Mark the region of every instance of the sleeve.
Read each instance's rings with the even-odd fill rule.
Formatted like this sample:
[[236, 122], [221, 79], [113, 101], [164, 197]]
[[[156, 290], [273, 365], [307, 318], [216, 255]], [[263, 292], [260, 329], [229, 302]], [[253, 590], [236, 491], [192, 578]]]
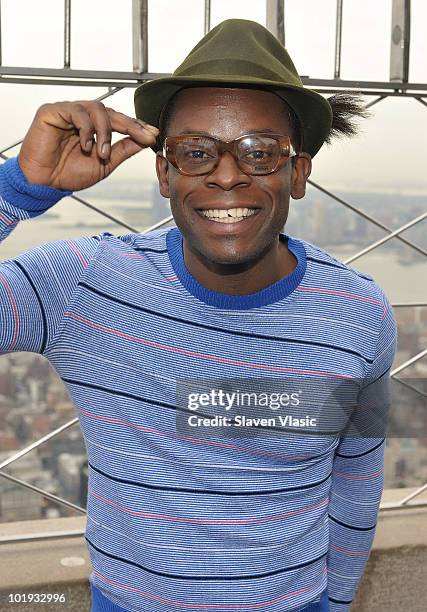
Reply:
[[[99, 244], [100, 236], [93, 236], [70, 240], [54, 241], [25, 252], [15, 258], [0, 262], [0, 353], [23, 351], [45, 353], [55, 337], [70, 298], [81, 276]], [[21, 220], [37, 216], [52, 206], [63, 197], [71, 193], [41, 185], [29, 184], [20, 169], [17, 158], [13, 158], [0, 166], [0, 241], [4, 240]]]
[[375, 533], [380, 501], [384, 484], [384, 465], [385, 433], [390, 401], [390, 372], [397, 346], [397, 329], [396, 322], [390, 302], [381, 290], [383, 306], [374, 360], [360, 390], [356, 410], [366, 411], [351, 435], [343, 434], [334, 454], [330, 503], [329, 508], [329, 547], [327, 556], [329, 605], [331, 612], [346, 612], [350, 609], [352, 601], [370, 553]]

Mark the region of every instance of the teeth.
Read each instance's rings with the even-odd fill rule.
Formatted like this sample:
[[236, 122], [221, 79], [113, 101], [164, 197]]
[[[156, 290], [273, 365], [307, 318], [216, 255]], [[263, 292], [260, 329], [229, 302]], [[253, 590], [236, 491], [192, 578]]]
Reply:
[[210, 209], [201, 211], [204, 216], [210, 219], [218, 222], [227, 223], [234, 223], [242, 220], [247, 217], [253, 215], [256, 209], [244, 208], [234, 208], [226, 210], [220, 209]]

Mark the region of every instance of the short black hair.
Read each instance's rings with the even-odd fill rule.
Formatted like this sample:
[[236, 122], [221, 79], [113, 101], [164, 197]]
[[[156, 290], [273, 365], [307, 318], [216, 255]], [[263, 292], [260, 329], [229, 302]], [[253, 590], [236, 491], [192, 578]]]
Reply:
[[[371, 115], [366, 109], [361, 92], [344, 91], [335, 94], [327, 99], [332, 109], [332, 125], [324, 142], [329, 145], [334, 138], [339, 138], [344, 136], [351, 137], [355, 136], [359, 132], [357, 121], [358, 118], [367, 118]], [[163, 145], [171, 124], [176, 106], [176, 93], [168, 102], [161, 113], [159, 127], [159, 137], [162, 144]], [[301, 136], [302, 132], [300, 120], [294, 110], [282, 99], [288, 115], [291, 132], [291, 138], [293, 146], [297, 152], [301, 152]], [[293, 158], [293, 162], [297, 158]]]

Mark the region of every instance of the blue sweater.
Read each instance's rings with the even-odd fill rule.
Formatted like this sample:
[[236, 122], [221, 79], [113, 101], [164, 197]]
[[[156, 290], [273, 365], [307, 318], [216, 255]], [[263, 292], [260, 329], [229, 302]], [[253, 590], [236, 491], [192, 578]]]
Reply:
[[[185, 268], [180, 231], [174, 227], [145, 234], [103, 235], [50, 242], [0, 264], [0, 351], [30, 351], [45, 355], [58, 373], [73, 400], [87, 450], [89, 470], [86, 540], [92, 563], [92, 611], [169, 612], [173, 610], [264, 610], [268, 612], [327, 609], [336, 612], [347, 612], [370, 553], [383, 484], [384, 435], [348, 435], [334, 431], [314, 436], [306, 429], [260, 435], [236, 433], [235, 428], [193, 430], [182, 426], [199, 413], [176, 400], [185, 378], [197, 386], [201, 380], [260, 379], [266, 383], [284, 380], [314, 381], [320, 389], [326, 380], [353, 381], [365, 390], [375, 382], [387, 391], [396, 345], [396, 323], [389, 301], [371, 276], [358, 272], [309, 242], [281, 234], [299, 262], [291, 274], [263, 290], [249, 295], [228, 295], [205, 289]], [[15, 158], [0, 167], [0, 229], [3, 240], [20, 220], [41, 214], [67, 193], [27, 183]], [[303, 407], [308, 416], [322, 416], [318, 403]], [[330, 603], [309, 605], [323, 595]]]

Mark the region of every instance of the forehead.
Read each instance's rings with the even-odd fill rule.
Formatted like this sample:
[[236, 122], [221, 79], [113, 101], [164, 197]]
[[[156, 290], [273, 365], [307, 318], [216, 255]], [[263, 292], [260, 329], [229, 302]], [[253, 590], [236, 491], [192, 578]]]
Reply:
[[177, 134], [192, 131], [206, 131], [213, 134], [231, 137], [231, 133], [237, 135], [257, 129], [277, 130], [285, 134], [289, 129], [289, 121], [287, 109], [283, 100], [271, 92], [262, 90], [233, 87], [195, 87], [181, 90], [175, 95], [170, 125], [170, 130]]

